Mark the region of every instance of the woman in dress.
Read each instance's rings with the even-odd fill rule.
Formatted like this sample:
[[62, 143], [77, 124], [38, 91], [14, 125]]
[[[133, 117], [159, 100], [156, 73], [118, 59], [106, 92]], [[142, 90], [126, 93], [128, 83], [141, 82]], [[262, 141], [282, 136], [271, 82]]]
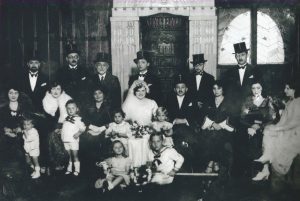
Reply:
[[135, 121], [140, 125], [150, 125], [152, 121], [152, 117], [153, 117], [158, 107], [156, 102], [153, 100], [146, 98], [146, 94], [149, 93], [149, 88], [146, 83], [146, 82], [138, 80], [136, 80], [131, 86], [128, 92], [128, 94], [122, 106], [122, 108], [126, 115], [126, 119], [128, 120]]
[[81, 153], [80, 154], [81, 158], [86, 166], [88, 168], [95, 169], [95, 162], [101, 160], [101, 161], [108, 157], [110, 144], [111, 144], [109, 140], [105, 139], [105, 133], [102, 131], [105, 131], [107, 125], [112, 121], [111, 108], [109, 103], [106, 99], [106, 94], [104, 89], [100, 86], [96, 86], [92, 92], [92, 101], [86, 106], [88, 107], [83, 108], [83, 120], [87, 127], [87, 134], [81, 135], [80, 144]]
[[[150, 126], [152, 122], [152, 119], [158, 107], [156, 101], [146, 98], [146, 93], [148, 93], [149, 89], [147, 85], [144, 81], [136, 80], [131, 86], [128, 92], [128, 94], [122, 106], [122, 108], [126, 115], [126, 120], [134, 122], [141, 126]], [[134, 167], [139, 167], [146, 164], [147, 160], [148, 154], [150, 150], [148, 141], [150, 136], [151, 135], [147, 134], [135, 139], [133, 138], [128, 140], [128, 151], [129, 157], [132, 161]]]
[[240, 128], [241, 133], [246, 133], [243, 135], [245, 142], [244, 147], [246, 152], [245, 153], [245, 159], [246, 171], [252, 169], [251, 163], [254, 159], [259, 157], [262, 152], [261, 148], [262, 144], [262, 139], [263, 137], [262, 132], [264, 128], [267, 124], [272, 122], [276, 116], [269, 98], [264, 98], [262, 95], [263, 85], [262, 87], [262, 82], [258, 80], [254, 80], [251, 86], [252, 96], [246, 98], [246, 99], [242, 105], [241, 115]]
[[43, 108], [46, 114], [47, 122], [47, 130], [49, 134], [48, 145], [49, 162], [51, 166], [57, 170], [61, 170], [65, 164], [68, 160], [68, 156], [64, 148], [64, 146], [61, 140], [60, 131], [63, 122], [68, 115], [66, 109], [65, 104], [66, 106], [67, 101], [73, 99], [69, 95], [65, 93], [62, 87], [61, 83], [54, 81], [49, 86], [49, 88], [43, 100]]
[[227, 171], [229, 171], [232, 163], [232, 146], [231, 133], [235, 130], [229, 123], [230, 114], [229, 113], [229, 108], [230, 104], [224, 96], [224, 89], [223, 85], [220, 81], [216, 81], [213, 86], [213, 92], [215, 97], [215, 101], [210, 103], [204, 107], [205, 117], [204, 122], [202, 127], [203, 131], [203, 136], [204, 148], [205, 152], [204, 157], [207, 163], [206, 173], [219, 172], [219, 165], [226, 168]]
[[31, 112], [33, 108], [30, 100], [25, 94], [21, 94], [17, 86], [10, 86], [7, 91], [8, 102], [1, 108], [0, 113], [0, 127], [1, 131], [0, 142], [0, 150], [1, 154], [6, 157], [10, 157], [10, 153], [16, 153], [15, 151], [22, 151], [22, 136], [21, 121], [24, 115]]
[[269, 169], [269, 164], [271, 164], [273, 170], [280, 175], [285, 175], [289, 170], [294, 159], [300, 152], [300, 124], [299, 126], [300, 118], [300, 98], [298, 98], [295, 83], [286, 83], [284, 91], [289, 100], [286, 102], [286, 106], [278, 123], [266, 126], [263, 132], [263, 155], [256, 161], [264, 164], [263, 170], [252, 179], [256, 181], [269, 179], [268, 178], [270, 174]]

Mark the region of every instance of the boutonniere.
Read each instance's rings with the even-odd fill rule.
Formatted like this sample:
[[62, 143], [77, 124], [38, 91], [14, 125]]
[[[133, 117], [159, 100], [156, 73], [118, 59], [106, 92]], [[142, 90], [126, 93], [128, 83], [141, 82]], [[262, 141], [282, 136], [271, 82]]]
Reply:
[[252, 75], [250, 76], [248, 77], [250, 78], [254, 78], [254, 76]]
[[152, 86], [152, 84], [147, 84], [148, 87]]
[[188, 106], [191, 107], [192, 105], [192, 101], [191, 104], [190, 102]]
[[87, 77], [82, 77], [81, 80], [85, 80], [86, 78]]
[[47, 83], [42, 83], [41, 85], [42, 87], [47, 85]]

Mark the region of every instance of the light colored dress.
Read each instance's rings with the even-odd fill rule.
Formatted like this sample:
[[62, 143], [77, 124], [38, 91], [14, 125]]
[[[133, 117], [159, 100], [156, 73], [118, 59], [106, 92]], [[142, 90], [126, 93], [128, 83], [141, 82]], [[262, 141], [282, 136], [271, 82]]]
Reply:
[[106, 178], [108, 178], [106, 179], [112, 181], [117, 177], [122, 176], [126, 185], [128, 185], [130, 184], [130, 180], [129, 171], [131, 167], [132, 164], [130, 159], [127, 157], [122, 157], [118, 158], [116, 157], [112, 157], [105, 160], [105, 161], [110, 169], [110, 171]]
[[265, 127], [263, 140], [264, 154], [263, 154], [270, 162], [274, 170], [278, 173], [284, 175], [288, 172], [292, 163], [294, 158], [300, 153], [300, 98], [296, 98], [288, 104], [286, 108], [283, 112], [280, 121], [276, 124]]
[[31, 156], [39, 156], [40, 154], [40, 149], [39, 136], [38, 131], [34, 128], [29, 129], [31, 130], [25, 131], [24, 132], [23, 138], [24, 140], [24, 148], [25, 152]]

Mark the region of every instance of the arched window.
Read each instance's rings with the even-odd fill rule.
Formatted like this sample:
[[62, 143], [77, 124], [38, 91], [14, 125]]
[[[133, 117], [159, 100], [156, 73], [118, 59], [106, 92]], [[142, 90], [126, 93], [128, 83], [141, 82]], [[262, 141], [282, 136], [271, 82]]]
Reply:
[[[229, 65], [236, 64], [235, 56], [231, 53], [234, 53], [233, 45], [234, 43], [245, 42], [247, 47], [251, 49], [251, 15], [250, 10], [237, 14], [234, 18], [229, 21], [226, 19], [219, 19], [219, 30], [224, 29], [221, 37], [219, 33], [219, 43], [218, 64], [223, 65]], [[284, 51], [284, 45], [280, 30], [278, 26], [274, 20], [267, 14], [257, 10], [257, 49], [256, 54], [257, 64], [280, 64], [284, 63], [285, 54]], [[226, 16], [224, 13], [222, 17], [219, 14], [219, 18]], [[252, 57], [249, 55], [249, 63], [251, 63], [250, 58]]]

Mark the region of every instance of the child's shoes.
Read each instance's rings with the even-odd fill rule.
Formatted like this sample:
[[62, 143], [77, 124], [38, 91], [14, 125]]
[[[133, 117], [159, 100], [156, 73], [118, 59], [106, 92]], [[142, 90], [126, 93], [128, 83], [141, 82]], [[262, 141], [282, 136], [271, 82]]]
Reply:
[[31, 175], [32, 179], [36, 179], [40, 177], [41, 175], [40, 171], [40, 167], [35, 167], [35, 171], [31, 174], [33, 175]]

